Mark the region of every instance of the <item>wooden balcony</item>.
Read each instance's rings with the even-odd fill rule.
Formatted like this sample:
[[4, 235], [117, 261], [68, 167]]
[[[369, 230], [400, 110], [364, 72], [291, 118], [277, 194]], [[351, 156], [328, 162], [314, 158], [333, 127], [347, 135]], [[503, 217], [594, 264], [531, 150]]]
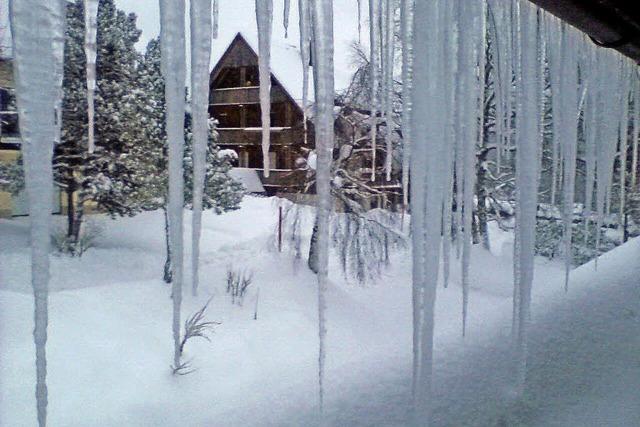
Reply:
[[[218, 143], [220, 145], [261, 145], [262, 132], [260, 128], [217, 128], [220, 137]], [[303, 143], [304, 137], [303, 130], [296, 128], [277, 128], [275, 127], [271, 129], [271, 145], [275, 146], [280, 145], [286, 145], [299, 144]]]
[[[237, 104], [256, 104], [260, 102], [259, 95], [259, 87], [255, 86], [251, 86], [247, 87], [229, 88], [211, 90], [210, 97], [210, 104], [214, 105]], [[287, 101], [287, 97], [284, 91], [278, 86], [273, 86], [271, 92], [271, 102], [274, 103]]]
[[306, 181], [306, 171], [298, 169], [272, 169], [268, 178], [264, 176], [263, 169], [255, 169], [257, 172], [264, 186], [268, 188], [276, 188], [282, 190], [287, 189], [291, 191], [295, 191], [301, 189], [304, 185]]

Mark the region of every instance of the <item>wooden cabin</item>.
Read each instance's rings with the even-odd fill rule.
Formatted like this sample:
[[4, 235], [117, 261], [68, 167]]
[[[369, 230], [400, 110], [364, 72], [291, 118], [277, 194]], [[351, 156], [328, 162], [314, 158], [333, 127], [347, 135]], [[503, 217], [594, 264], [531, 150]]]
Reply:
[[[310, 123], [305, 144], [304, 118], [302, 102], [295, 99], [273, 72], [271, 76], [271, 143], [270, 154], [271, 173], [267, 179], [263, 173], [263, 159], [261, 143], [262, 129], [259, 87], [258, 54], [243, 35], [238, 32], [213, 68], [210, 78], [210, 99], [209, 114], [218, 121], [219, 143], [220, 149], [232, 149], [238, 154], [237, 167], [257, 170], [267, 194], [272, 195], [277, 193], [296, 192], [304, 181], [304, 172], [296, 168], [296, 164], [314, 147], [312, 127]], [[301, 77], [288, 84], [302, 84], [300, 65], [294, 72]]]

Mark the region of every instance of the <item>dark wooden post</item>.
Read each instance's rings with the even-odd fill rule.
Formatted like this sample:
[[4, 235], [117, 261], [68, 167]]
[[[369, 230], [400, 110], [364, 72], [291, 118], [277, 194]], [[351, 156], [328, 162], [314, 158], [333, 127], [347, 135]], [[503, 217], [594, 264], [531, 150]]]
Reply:
[[282, 252], [282, 230], [283, 214], [283, 210], [281, 205], [279, 208], [278, 230], [278, 248], [279, 252]]

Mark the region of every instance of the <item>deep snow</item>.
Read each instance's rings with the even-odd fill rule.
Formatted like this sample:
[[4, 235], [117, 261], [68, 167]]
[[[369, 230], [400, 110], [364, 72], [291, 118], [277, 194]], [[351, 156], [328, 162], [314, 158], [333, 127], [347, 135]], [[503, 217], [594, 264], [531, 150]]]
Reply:
[[[200, 308], [210, 296], [214, 296], [206, 318], [221, 322], [210, 341], [188, 342], [185, 356], [197, 370], [190, 375], [174, 377], [169, 373], [172, 353], [170, 288], [160, 280], [164, 256], [163, 219], [160, 211], [114, 221], [97, 215], [89, 220], [103, 228], [95, 246], [80, 259], [52, 256], [49, 343], [49, 413], [51, 426], [248, 426], [316, 424], [317, 380], [317, 312], [316, 279], [301, 261], [296, 267], [290, 254], [277, 252], [272, 242], [278, 211], [274, 199], [246, 197], [240, 210], [222, 215], [204, 214], [201, 259], [201, 293], [197, 299], [184, 295], [183, 318]], [[494, 255], [474, 247], [467, 338], [461, 339], [461, 294], [459, 270], [453, 268], [450, 288], [439, 287], [436, 308], [434, 425], [631, 426], [639, 425], [640, 347], [639, 239], [602, 256], [596, 273], [590, 263], [573, 272], [569, 295], [563, 292], [563, 265], [537, 259], [534, 285], [529, 374], [530, 386], [523, 401], [515, 399], [512, 386], [513, 370], [510, 354], [512, 263], [512, 236], [492, 229]], [[411, 366], [411, 268], [409, 252], [399, 251], [378, 283], [363, 287], [345, 282], [333, 258], [328, 301], [326, 415], [330, 425], [405, 425], [410, 402]], [[0, 220], [0, 426], [29, 426], [35, 423], [32, 301], [29, 285], [27, 220]], [[254, 270], [254, 284], [242, 307], [233, 304], [224, 292], [227, 266]], [[258, 320], [253, 320], [256, 291], [259, 286]], [[309, 235], [311, 211], [307, 210], [305, 229]]]

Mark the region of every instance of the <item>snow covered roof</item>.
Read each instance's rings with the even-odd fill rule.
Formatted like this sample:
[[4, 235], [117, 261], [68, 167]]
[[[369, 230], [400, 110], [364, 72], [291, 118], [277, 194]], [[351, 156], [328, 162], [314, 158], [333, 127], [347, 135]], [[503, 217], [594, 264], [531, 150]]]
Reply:
[[[286, 39], [283, 21], [283, 0], [274, 0], [273, 32], [272, 37], [272, 72], [295, 100], [302, 100], [302, 70], [299, 47], [298, 2], [291, 0], [288, 34]], [[358, 40], [358, 2], [351, 0], [334, 0], [335, 89], [339, 91], [346, 89], [354, 72], [351, 45]], [[258, 44], [255, 11], [255, 0], [219, 1], [219, 38], [213, 41], [212, 60], [212, 69], [238, 32], [241, 34], [257, 53]], [[367, 28], [363, 27], [363, 40], [367, 39]], [[366, 14], [366, 2], [362, 2], [362, 13]]]
[[[272, 72], [293, 98], [297, 100], [302, 99], [302, 80], [301, 63], [299, 55], [298, 2], [291, 1], [288, 36], [286, 39], [283, 23], [283, 8], [284, 0], [274, 0], [274, 9], [272, 39]], [[337, 91], [346, 89], [354, 71], [353, 66], [351, 44], [358, 41], [358, 3], [354, 0], [334, 0], [335, 87]], [[236, 35], [240, 32], [250, 45], [257, 51], [257, 29], [255, 13], [255, 0], [219, 1], [219, 37], [213, 41], [211, 70], [215, 65]], [[143, 49], [147, 42], [159, 34], [159, 13], [157, 0], [116, 0], [117, 6], [127, 12], [132, 12], [138, 15], [138, 26], [143, 31], [139, 47]], [[362, 42], [368, 39], [367, 27], [363, 21], [362, 32]], [[362, 15], [366, 15], [367, 2], [362, 2]]]
[[265, 189], [263, 186], [256, 170], [247, 168], [233, 168], [229, 171], [229, 175], [234, 179], [242, 184], [245, 188], [248, 193], [264, 193]]
[[[299, 48], [294, 44], [293, 40], [279, 41], [272, 42], [271, 50], [271, 73], [300, 107], [303, 107], [302, 102], [303, 97], [302, 78], [302, 67]], [[258, 54], [258, 43], [257, 34], [248, 34], [240, 32], [232, 36], [227, 34], [226, 39], [219, 38], [214, 43], [211, 60], [211, 69], [213, 70], [224, 55], [235, 39], [239, 36], [245, 40], [254, 53]], [[311, 78], [309, 84], [309, 102], [313, 101], [313, 83]]]

